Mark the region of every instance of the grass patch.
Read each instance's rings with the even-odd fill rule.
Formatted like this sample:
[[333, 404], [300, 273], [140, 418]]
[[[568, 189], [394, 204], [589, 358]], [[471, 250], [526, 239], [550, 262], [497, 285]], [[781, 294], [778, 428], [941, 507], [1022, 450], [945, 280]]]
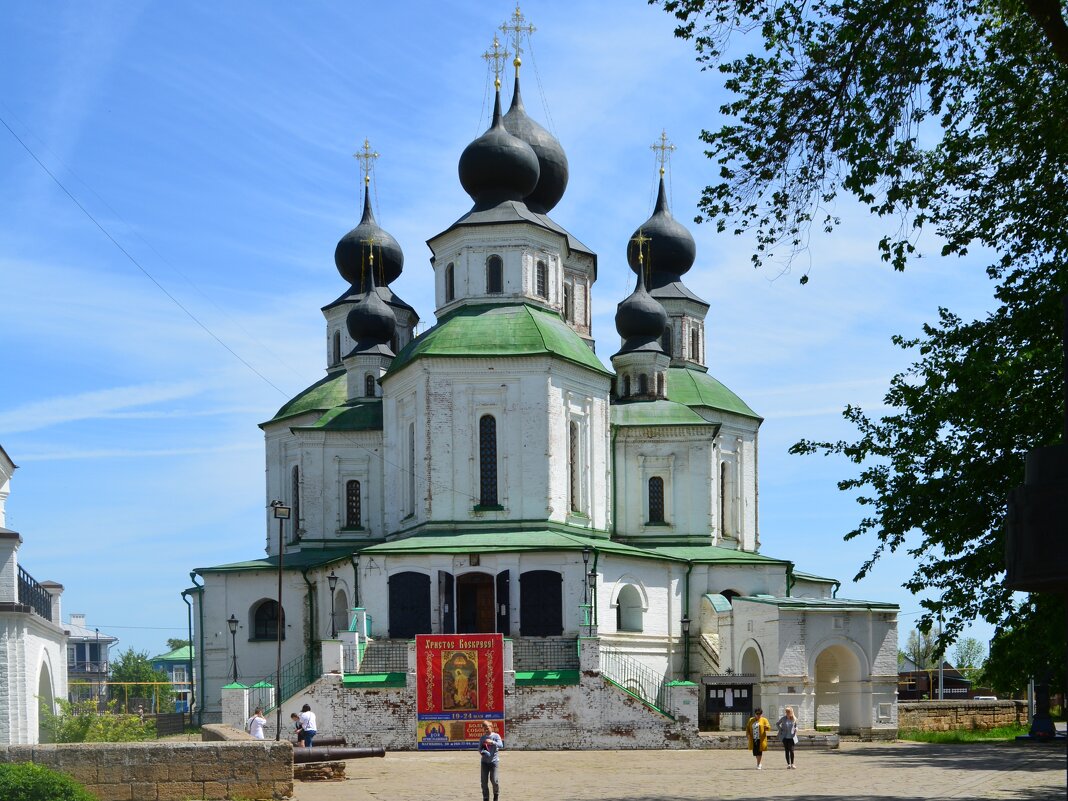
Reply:
[[1019, 735], [1027, 734], [1029, 730], [1027, 726], [1018, 726], [1014, 725], [998, 727], [987, 730], [924, 731], [912, 730], [903, 730], [899, 732], [898, 739], [908, 741], [944, 744], [986, 742], [999, 742], [1012, 741]]

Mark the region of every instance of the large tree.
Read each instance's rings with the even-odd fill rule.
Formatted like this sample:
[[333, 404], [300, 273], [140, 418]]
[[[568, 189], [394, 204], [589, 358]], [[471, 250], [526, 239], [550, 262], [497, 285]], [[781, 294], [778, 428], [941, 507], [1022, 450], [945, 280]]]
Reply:
[[[996, 309], [981, 320], [964, 320], [946, 309], [920, 332], [894, 339], [916, 356], [912, 367], [893, 378], [885, 398], [891, 412], [875, 417], [854, 406], [844, 412], [858, 433], [850, 441], [797, 443], [794, 452], [837, 454], [852, 462], [857, 471], [838, 485], [856, 495], [866, 514], [846, 537], [874, 537], [874, 553], [857, 574], [862, 578], [885, 551], [906, 548], [918, 565], [906, 586], [925, 598], [922, 629], [943, 615], [942, 651], [977, 616], [998, 625], [999, 637], [1026, 649], [1029, 661], [1063, 666], [1064, 630], [1046, 639], [1029, 636], [1058, 600], [1038, 597], [1021, 604], [1002, 586], [1004, 502], [1009, 489], [1023, 482], [1023, 456], [1032, 448], [1061, 441], [1060, 298], [1068, 288], [1068, 37], [1061, 0], [947, 0], [943, 3], [822, 0], [665, 0], [664, 7], [679, 19], [677, 35], [694, 40], [700, 62], [718, 65], [732, 98], [722, 108], [728, 122], [702, 136], [719, 168], [719, 181], [706, 188], [699, 207], [720, 229], [755, 235], [754, 263], [791, 256], [807, 246], [812, 224], [831, 232], [840, 221], [828, 210], [839, 195], [849, 195], [887, 223], [877, 251], [898, 270], [916, 256], [919, 231], [932, 228], [946, 257], [981, 247], [993, 254], [986, 270], [995, 283]], [[1010, 673], [1025, 669], [1006, 656], [1012, 649], [993, 647], [990, 659]]]

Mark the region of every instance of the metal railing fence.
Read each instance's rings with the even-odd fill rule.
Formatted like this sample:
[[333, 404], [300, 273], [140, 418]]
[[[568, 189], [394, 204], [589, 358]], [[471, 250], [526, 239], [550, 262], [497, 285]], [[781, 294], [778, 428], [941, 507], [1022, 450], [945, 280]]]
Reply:
[[274, 686], [279, 676], [273, 671], [250, 687], [249, 703], [251, 708], [262, 707], [265, 713], [274, 709], [315, 681], [322, 674], [322, 661], [320, 652], [311, 654], [303, 654], [282, 667], [278, 691], [274, 694]]
[[671, 716], [667, 710], [665, 678], [637, 660], [615, 649], [602, 645], [600, 649], [601, 672], [604, 677], [625, 691], [636, 697], [663, 714]]
[[513, 670], [518, 671], [575, 670], [579, 669], [578, 643], [577, 638], [520, 638], [512, 640], [513, 658]]
[[28, 606], [37, 614], [47, 620], [52, 621], [52, 611], [51, 596], [42, 585], [19, 565], [18, 570], [18, 600], [20, 604]]

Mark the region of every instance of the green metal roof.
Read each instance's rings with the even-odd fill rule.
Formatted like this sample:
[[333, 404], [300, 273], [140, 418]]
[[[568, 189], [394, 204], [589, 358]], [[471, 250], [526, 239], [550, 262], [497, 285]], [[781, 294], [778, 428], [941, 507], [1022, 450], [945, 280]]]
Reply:
[[690, 426], [694, 425], [711, 426], [715, 425], [699, 415], [686, 405], [668, 400], [657, 400], [653, 401], [629, 401], [611, 404], [611, 424], [620, 427], [662, 426]]
[[650, 546], [645, 549], [657, 555], [685, 561], [705, 563], [754, 564], [777, 565], [790, 565], [789, 560], [777, 559], [754, 552], [743, 551], [709, 544], [702, 545], [678, 545]]
[[407, 555], [437, 553], [503, 553], [529, 551], [564, 550], [580, 550], [586, 545], [598, 552], [643, 558], [658, 558], [645, 550], [607, 539], [546, 529], [505, 531], [495, 530], [468, 533], [438, 532], [416, 535], [367, 547], [360, 553]]
[[339, 371], [328, 375], [304, 390], [280, 408], [273, 418], [269, 422], [274, 422], [313, 411], [323, 412], [345, 404], [348, 399], [347, 379], [345, 371]]
[[293, 427], [298, 430], [353, 431], [376, 430], [382, 430], [382, 403], [380, 399], [360, 399], [328, 410], [316, 422], [306, 426]]
[[689, 406], [699, 406], [711, 408], [761, 420], [757, 414], [735, 394], [715, 378], [699, 370], [683, 367], [668, 368], [667, 393], [669, 400]]
[[809, 598], [762, 596], [739, 596], [735, 601], [741, 600], [771, 605], [787, 609], [802, 609], [842, 611], [898, 610], [899, 606], [895, 603], [831, 598]]
[[835, 584], [839, 585], [842, 583], [838, 580], [833, 578], [825, 577], [794, 570], [793, 573], [794, 578], [807, 581], [819, 583]]
[[[283, 562], [283, 570], [305, 570], [348, 558], [356, 549], [349, 547], [326, 549], [310, 549], [285, 554]], [[198, 574], [266, 570], [278, 570], [278, 559], [277, 554], [256, 559], [214, 566], [197, 568], [193, 572]]]
[[393, 375], [420, 358], [513, 357], [547, 355], [566, 360], [605, 375], [611, 375], [583, 339], [562, 320], [557, 313], [526, 304], [507, 305], [470, 305], [459, 308], [407, 345], [396, 357], [390, 367], [386, 377]]
[[156, 656], [150, 658], [150, 662], [164, 661], [171, 662], [187, 662], [194, 657], [194, 650], [192, 646], [186, 645], [163, 654]]

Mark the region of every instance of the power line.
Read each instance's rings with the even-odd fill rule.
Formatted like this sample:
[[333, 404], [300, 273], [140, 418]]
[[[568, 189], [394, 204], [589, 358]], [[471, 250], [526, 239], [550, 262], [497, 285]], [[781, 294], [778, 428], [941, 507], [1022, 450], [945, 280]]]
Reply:
[[38, 165], [83, 213], [108, 239], [125, 257], [198, 326], [236, 359], [275, 390], [284, 396], [287, 394], [238, 354], [174, 296], [131, 254], [112, 235], [39, 158], [29, 146], [23, 141], [1, 115], [0, 122]]

